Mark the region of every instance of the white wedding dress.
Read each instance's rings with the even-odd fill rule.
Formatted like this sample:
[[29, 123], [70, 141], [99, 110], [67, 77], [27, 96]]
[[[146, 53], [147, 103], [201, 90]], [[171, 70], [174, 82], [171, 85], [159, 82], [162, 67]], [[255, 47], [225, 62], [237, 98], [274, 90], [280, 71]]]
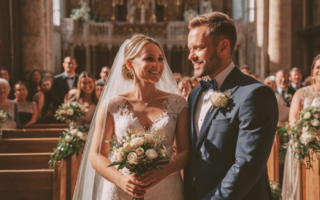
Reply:
[[[300, 164], [296, 158], [294, 156], [294, 143], [292, 139], [290, 139], [285, 159], [284, 174], [283, 178], [282, 193], [282, 199], [285, 200], [300, 200], [300, 192], [302, 185], [301, 187], [300, 180]], [[315, 92], [311, 90], [307, 87], [300, 89], [296, 91], [300, 96], [302, 100], [301, 102], [303, 110], [311, 106], [317, 107], [320, 106], [320, 92]]]
[[[153, 125], [147, 130], [143, 127], [136, 116], [129, 110], [125, 100], [121, 97], [116, 95], [110, 98], [108, 105], [108, 110], [112, 115], [114, 119], [114, 132], [117, 138], [121, 139], [128, 129], [139, 132], [144, 132], [149, 130], [154, 131], [158, 131], [160, 135], [168, 137], [165, 143], [168, 156], [172, 156], [174, 139], [175, 138], [176, 122], [178, 115], [183, 108], [187, 107], [187, 102], [183, 97], [172, 93], [164, 103], [163, 114], [156, 118]], [[183, 200], [183, 184], [180, 172], [163, 180], [153, 187], [148, 190], [144, 200]], [[128, 194], [116, 185], [106, 180], [104, 182], [102, 200], [132, 200], [133, 197]], [[110, 155], [108, 159], [111, 159]]]

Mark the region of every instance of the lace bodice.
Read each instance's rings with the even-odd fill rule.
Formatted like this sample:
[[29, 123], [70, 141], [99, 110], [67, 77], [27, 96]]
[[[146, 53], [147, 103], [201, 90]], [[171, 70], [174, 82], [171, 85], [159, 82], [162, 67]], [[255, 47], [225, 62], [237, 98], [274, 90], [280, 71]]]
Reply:
[[301, 98], [302, 99], [301, 104], [303, 109], [305, 109], [311, 106], [320, 106], [320, 92], [316, 91], [312, 91], [309, 87], [306, 87], [302, 88], [297, 91]]
[[115, 96], [110, 99], [108, 106], [108, 111], [113, 115], [114, 119], [114, 131], [117, 138], [121, 139], [123, 135], [127, 132], [128, 128], [134, 132], [137, 131], [137, 132], [154, 131], [158, 131], [160, 135], [168, 137], [167, 138], [165, 145], [168, 151], [168, 155], [171, 156], [172, 152], [172, 147], [175, 134], [176, 121], [179, 113], [181, 112], [183, 108], [187, 107], [187, 103], [185, 99], [181, 96], [172, 94], [168, 98], [164, 103], [164, 108], [163, 113], [155, 119], [152, 126], [146, 130], [141, 124], [138, 118], [129, 110], [126, 104], [126, 100], [119, 96]]
[[[160, 135], [168, 137], [164, 146], [167, 148], [167, 154], [171, 157], [173, 150], [172, 146], [174, 142], [177, 118], [180, 112], [188, 105], [185, 99], [181, 96], [173, 94], [172, 93], [164, 103], [163, 113], [155, 119], [153, 125], [147, 130], [142, 126], [138, 118], [129, 110], [125, 100], [118, 96], [111, 97], [108, 104], [108, 112], [114, 117], [114, 131], [117, 139], [121, 139], [128, 129], [133, 131], [144, 132], [149, 130], [152, 131], [158, 131]], [[145, 196], [145, 200], [183, 200], [183, 185], [180, 173], [178, 173], [165, 179], [147, 191], [147, 195]], [[103, 200], [132, 200], [132, 196], [129, 195], [116, 185], [105, 180], [103, 192]]]

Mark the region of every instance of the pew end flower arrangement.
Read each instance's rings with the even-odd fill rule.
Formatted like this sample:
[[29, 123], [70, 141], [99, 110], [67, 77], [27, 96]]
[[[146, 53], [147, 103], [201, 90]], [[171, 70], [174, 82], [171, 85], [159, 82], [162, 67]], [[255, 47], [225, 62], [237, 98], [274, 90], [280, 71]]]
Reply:
[[70, 102], [63, 104], [56, 110], [55, 117], [58, 120], [62, 121], [66, 121], [66, 119], [69, 123], [70, 130], [71, 129], [77, 128], [75, 126], [76, 121], [80, 120], [81, 117], [85, 115], [88, 110], [85, 106], [82, 105], [77, 102]]
[[[122, 138], [117, 140], [114, 138], [105, 142], [110, 144], [110, 148], [109, 151], [112, 156], [113, 163], [108, 166], [109, 167], [115, 166], [120, 171], [124, 174], [128, 175], [129, 174], [134, 173], [142, 177], [143, 173], [153, 168], [163, 172], [163, 170], [161, 166], [170, 162], [170, 157], [167, 156], [166, 149], [164, 145], [166, 138], [159, 135], [157, 131], [151, 131], [143, 133], [139, 132], [134, 133], [129, 129], [126, 134]], [[132, 199], [139, 199], [143, 200], [145, 198], [134, 198]]]
[[[309, 168], [310, 153], [313, 153], [320, 150], [320, 142], [318, 134], [320, 127], [320, 107], [314, 107], [312, 106], [299, 112], [299, 119], [294, 123], [292, 127], [287, 127], [287, 134], [290, 135], [293, 140], [287, 144], [294, 148], [295, 156], [302, 164], [307, 165], [307, 168]], [[305, 158], [307, 158], [307, 163], [304, 162]]]
[[6, 120], [6, 112], [4, 110], [0, 110], [0, 132], [2, 129], [3, 125]]
[[87, 139], [89, 128], [89, 126], [85, 126], [80, 128], [69, 130], [71, 131], [64, 131], [61, 136], [56, 147], [53, 150], [53, 152], [50, 157], [49, 163], [49, 167], [53, 170], [54, 162], [57, 161], [64, 160], [72, 162], [71, 161], [74, 154], [78, 157], [81, 151], [81, 154], [83, 150], [85, 143]]
[[281, 196], [282, 191], [280, 186], [279, 183], [277, 183], [273, 181], [268, 183], [270, 184], [270, 187], [272, 194], [274, 200], [280, 200], [282, 199]]

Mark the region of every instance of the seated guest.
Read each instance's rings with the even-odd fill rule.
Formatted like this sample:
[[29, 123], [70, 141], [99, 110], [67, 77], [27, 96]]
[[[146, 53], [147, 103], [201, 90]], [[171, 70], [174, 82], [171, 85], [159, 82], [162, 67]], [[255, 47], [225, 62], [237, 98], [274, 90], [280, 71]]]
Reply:
[[21, 127], [20, 124], [19, 116], [17, 104], [13, 101], [8, 99], [8, 96], [10, 92], [10, 86], [7, 80], [0, 78], [0, 110], [2, 110], [6, 112], [6, 120], [4, 124], [3, 123], [3, 128], [19, 128]]
[[67, 94], [70, 89], [75, 88], [77, 87], [78, 77], [78, 76], [75, 72], [75, 68], [76, 70], [77, 66], [76, 60], [70, 57], [66, 57], [62, 65], [64, 69], [64, 72], [58, 75], [53, 78], [52, 86], [51, 90], [52, 96], [53, 105], [52, 106], [52, 113], [55, 113], [56, 109], [61, 105], [63, 104], [65, 95]]
[[32, 101], [35, 94], [39, 92], [40, 90], [40, 82], [42, 78], [41, 73], [39, 70], [34, 70], [30, 73], [29, 77], [28, 82], [29, 80], [28, 87], [28, 95], [27, 99], [28, 101]]
[[107, 66], [103, 67], [101, 68], [100, 77], [102, 78], [97, 81], [96, 80], [96, 84], [100, 83], [100, 84], [104, 83], [103, 84], [105, 83], [108, 76], [110, 72], [110, 67]]
[[20, 124], [24, 127], [28, 127], [36, 123], [37, 119], [37, 105], [36, 103], [31, 101], [27, 101], [28, 91], [26, 86], [24, 82], [19, 81], [16, 85], [15, 83], [14, 89], [16, 98], [15, 101], [16, 102], [18, 106], [18, 110], [20, 119]]
[[[1, 69], [0, 67], [0, 78], [2, 78], [8, 81], [8, 82], [10, 86], [11, 89], [12, 86], [12, 84], [10, 82], [10, 78], [8, 70], [6, 68], [2, 67]], [[8, 98], [8, 99], [13, 100], [15, 99], [14, 91], [12, 90], [10, 90], [10, 92]]]
[[288, 108], [289, 106], [290, 108], [290, 104], [292, 100], [294, 94], [293, 92], [288, 90], [288, 85], [289, 79], [288, 74], [287, 72], [283, 70], [280, 70], [276, 72], [275, 77], [276, 87], [275, 92], [279, 94], [283, 99], [286, 103]]
[[49, 79], [45, 78], [43, 78], [40, 82], [40, 91], [34, 95], [33, 102], [34, 100], [37, 104], [38, 116], [38, 123], [55, 123], [54, 116], [51, 109], [52, 105], [51, 82]]
[[173, 73], [175, 79], [177, 83], [182, 79], [182, 74], [178, 72], [174, 72], [176, 73]]
[[72, 98], [72, 94], [68, 96], [71, 97], [67, 100], [71, 101], [75, 101], [88, 108], [88, 112], [87, 112], [85, 117], [81, 117], [83, 118], [77, 123], [80, 125], [90, 124], [94, 114], [96, 106], [98, 102], [98, 99], [96, 95], [95, 81], [92, 75], [86, 72], [82, 72], [79, 76], [77, 87], [77, 92]]
[[103, 91], [104, 85], [102, 82], [97, 82], [96, 87], [96, 94], [98, 99], [100, 99], [100, 97]]
[[178, 87], [183, 97], [187, 100], [188, 100], [188, 97], [192, 89], [192, 87], [187, 77], [185, 77], [181, 79], [178, 84]]
[[288, 91], [289, 93], [293, 93], [294, 94], [298, 89], [302, 87], [301, 83], [302, 81], [302, 74], [300, 69], [298, 68], [294, 68], [290, 70], [289, 75], [289, 79], [291, 82], [288, 87]]
[[[290, 108], [286, 106], [286, 102], [283, 99], [279, 94], [275, 92], [276, 100], [277, 98], [278, 108], [279, 115], [277, 127], [279, 127], [284, 126], [286, 121], [288, 121], [289, 114], [289, 110]], [[275, 83], [271, 78], [267, 77], [264, 81], [264, 84], [268, 86], [274, 91], [275, 91]]]

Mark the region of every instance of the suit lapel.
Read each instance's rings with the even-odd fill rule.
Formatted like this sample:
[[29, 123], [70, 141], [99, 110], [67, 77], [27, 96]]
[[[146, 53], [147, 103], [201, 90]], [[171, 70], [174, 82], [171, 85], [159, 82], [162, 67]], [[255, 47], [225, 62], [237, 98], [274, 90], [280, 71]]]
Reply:
[[194, 119], [194, 115], [197, 108], [198, 101], [202, 91], [201, 87], [200, 86], [196, 88], [195, 87], [194, 101], [192, 101], [191, 108], [191, 134], [192, 146], [194, 150], [196, 145], [197, 139], [197, 134], [195, 128]]
[[[210, 111], [212, 107], [213, 106], [211, 106], [206, 115], [204, 119], [204, 121], [200, 130], [200, 131], [196, 146], [196, 151], [200, 149], [200, 147], [206, 136], [212, 120], [216, 115], [218, 111], [221, 108], [215, 107], [211, 113]], [[237, 83], [238, 79], [242, 72], [239, 70], [237, 66], [234, 67], [234, 68], [226, 78], [222, 85], [220, 89], [221, 92], [223, 92], [226, 90], [227, 90], [232, 94], [238, 89], [239, 85], [237, 85]]]

